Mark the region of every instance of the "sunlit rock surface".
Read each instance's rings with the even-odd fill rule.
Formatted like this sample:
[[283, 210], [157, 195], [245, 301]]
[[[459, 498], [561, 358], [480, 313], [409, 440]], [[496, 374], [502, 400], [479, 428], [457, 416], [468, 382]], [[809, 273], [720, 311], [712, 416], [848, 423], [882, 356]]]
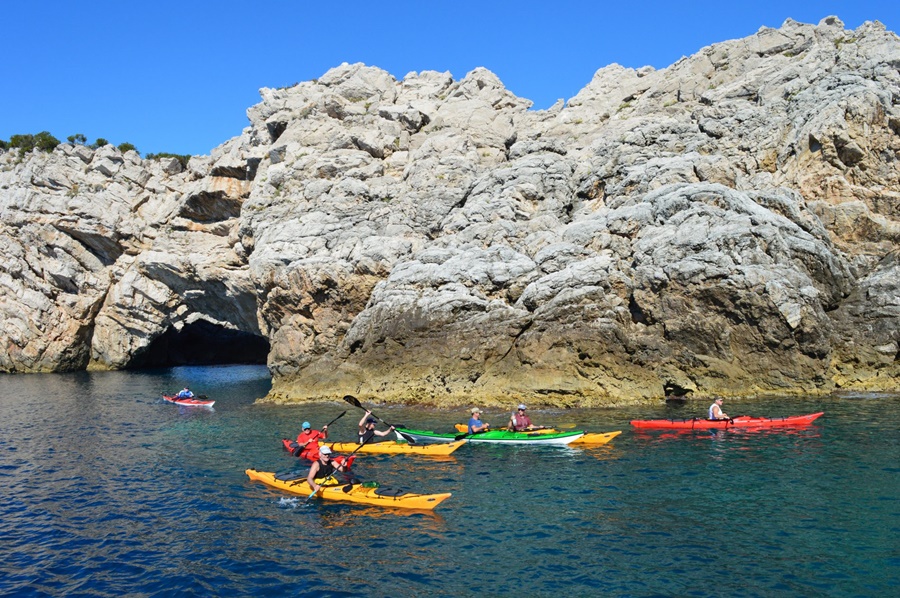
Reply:
[[136, 153], [63, 144], [51, 153], [0, 153], [0, 311], [0, 371], [19, 372], [163, 366], [177, 351], [179, 337], [229, 347], [219, 359], [266, 359], [275, 381], [268, 400], [283, 402], [355, 395], [389, 402], [580, 405], [626, 404], [676, 394], [741, 396], [768, 393], [819, 393], [842, 389], [890, 390], [898, 388], [900, 329], [900, 42], [877, 22], [849, 31], [833, 16], [815, 25], [786, 21], [781, 28], [710, 46], [662, 70], [605, 66], [573, 99], [538, 112], [484, 68], [456, 80], [448, 73], [410, 73], [400, 80], [373, 66], [343, 64], [315, 80], [284, 89], [261, 89], [262, 102], [248, 110], [249, 127], [207, 156], [192, 158], [185, 168], [175, 159], [143, 160]]

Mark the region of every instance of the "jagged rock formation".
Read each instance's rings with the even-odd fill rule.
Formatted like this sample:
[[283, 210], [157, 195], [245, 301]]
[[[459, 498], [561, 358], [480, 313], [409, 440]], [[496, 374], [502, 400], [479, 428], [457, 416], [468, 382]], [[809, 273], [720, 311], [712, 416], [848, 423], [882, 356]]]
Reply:
[[596, 405], [622, 404], [672, 394], [818, 393], [840, 388], [891, 390], [900, 381], [900, 266], [897, 259], [900, 224], [900, 42], [876, 22], [849, 32], [831, 16], [815, 26], [788, 21], [779, 29], [711, 46], [663, 70], [606, 67], [571, 101], [540, 112], [506, 90], [494, 74], [479, 68], [457, 82], [448, 73], [411, 73], [399, 81], [378, 68], [346, 64], [290, 89], [261, 89], [262, 102], [247, 111], [251, 126], [206, 157], [194, 157], [185, 172], [176, 161], [142, 161], [137, 154], [63, 144], [51, 154], [0, 154], [0, 239], [6, 259], [0, 270], [1, 370], [36, 371], [129, 367], [163, 362], [178, 331], [219, 335], [231, 349], [267, 353], [274, 384], [269, 401], [333, 398], [348, 392], [394, 402]]

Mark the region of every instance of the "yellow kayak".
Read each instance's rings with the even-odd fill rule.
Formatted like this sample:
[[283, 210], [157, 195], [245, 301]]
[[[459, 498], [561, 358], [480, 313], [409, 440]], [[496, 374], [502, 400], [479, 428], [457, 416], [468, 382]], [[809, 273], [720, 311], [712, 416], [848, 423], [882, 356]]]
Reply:
[[622, 433], [621, 431], [612, 431], [614, 432], [602, 433], [586, 433], [580, 438], [569, 444], [571, 445], [601, 445], [606, 444], [612, 440], [615, 437]]
[[360, 445], [351, 442], [341, 443], [327, 443], [333, 451], [347, 453], [351, 452], [377, 454], [407, 454], [437, 456], [444, 456], [448, 455], [467, 442], [464, 440], [447, 443], [413, 444], [389, 441]]
[[[443, 501], [450, 497], [452, 493], [428, 494], [416, 494], [379, 486], [372, 482], [356, 484], [340, 484], [332, 479], [332, 483], [324, 486], [316, 493], [316, 497], [326, 500], [346, 502], [393, 508], [404, 508], [426, 510], [432, 510]], [[271, 472], [262, 472], [251, 468], [245, 471], [251, 481], [259, 481], [273, 488], [302, 496], [310, 496], [312, 490], [305, 478], [291, 479], [287, 480], [279, 479]]]

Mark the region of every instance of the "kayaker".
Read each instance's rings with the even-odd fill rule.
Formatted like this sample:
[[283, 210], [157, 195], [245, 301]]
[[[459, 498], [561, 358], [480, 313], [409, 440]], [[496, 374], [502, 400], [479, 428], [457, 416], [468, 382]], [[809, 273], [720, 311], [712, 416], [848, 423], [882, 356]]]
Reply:
[[712, 420], [716, 420], [731, 419], [727, 414], [722, 411], [722, 407], [723, 399], [720, 397], [718, 397], [709, 408], [708, 419]]
[[361, 445], [363, 444], [370, 443], [375, 436], [383, 437], [388, 435], [395, 430], [394, 426], [390, 426], [388, 430], [382, 431], [376, 430], [376, 420], [372, 416], [371, 411], [367, 410], [359, 422], [358, 427], [358, 436], [357, 443]]
[[176, 395], [176, 397], [182, 399], [189, 398], [193, 398], [194, 394], [191, 392], [187, 386]]
[[301, 431], [297, 438], [297, 442], [299, 450], [299, 457], [313, 461], [319, 458], [319, 440], [325, 440], [328, 435], [328, 425], [323, 426], [321, 431], [311, 429], [311, 425], [308, 421], [302, 422]]
[[516, 412], [512, 414], [508, 425], [509, 431], [524, 431], [536, 429], [526, 412], [526, 405], [522, 404], [519, 404]]
[[477, 407], [471, 408], [471, 417], [468, 423], [468, 433], [470, 434], [479, 433], [488, 430], [491, 425], [480, 421], [482, 411]]
[[318, 478], [323, 480], [338, 471], [345, 472], [345, 463], [336, 463], [332, 458], [332, 450], [327, 446], [321, 446], [318, 452], [318, 456], [311, 466], [307, 477], [307, 481], [312, 490], [318, 492], [320, 485], [314, 481]]

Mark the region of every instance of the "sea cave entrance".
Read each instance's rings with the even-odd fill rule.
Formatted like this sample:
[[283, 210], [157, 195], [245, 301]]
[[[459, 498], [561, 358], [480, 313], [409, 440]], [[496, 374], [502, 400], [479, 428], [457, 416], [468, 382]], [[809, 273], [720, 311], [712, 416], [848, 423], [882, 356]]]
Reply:
[[268, 340], [262, 336], [223, 327], [201, 319], [177, 329], [171, 327], [159, 337], [129, 364], [129, 368], [147, 368], [189, 365], [262, 364], [266, 363], [270, 347]]

